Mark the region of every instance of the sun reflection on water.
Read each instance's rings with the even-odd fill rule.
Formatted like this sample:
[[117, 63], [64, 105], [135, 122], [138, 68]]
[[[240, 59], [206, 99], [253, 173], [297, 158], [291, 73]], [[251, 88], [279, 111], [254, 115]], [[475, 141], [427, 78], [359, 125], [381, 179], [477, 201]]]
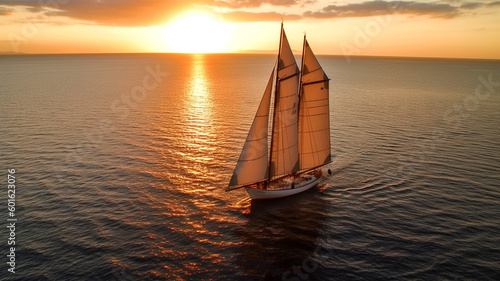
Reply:
[[[152, 229], [145, 235], [148, 247], [149, 257], [163, 264], [163, 270], [147, 272], [158, 279], [179, 279], [183, 276], [211, 275], [218, 271], [222, 263], [226, 262], [226, 258], [213, 249], [221, 250], [238, 246], [240, 242], [227, 241], [227, 232], [243, 219], [239, 214], [244, 208], [249, 209], [249, 199], [241, 200], [238, 195], [225, 193], [222, 188], [227, 181], [228, 173], [224, 163], [228, 148], [232, 149], [233, 139], [228, 138], [229, 121], [236, 119], [229, 105], [231, 97], [225, 83], [219, 82], [215, 84], [213, 79], [223, 74], [215, 67], [220, 63], [218, 56], [198, 54], [199, 55], [182, 55], [183, 61], [177, 76], [183, 81], [181, 88], [165, 88], [165, 103], [160, 112], [156, 128], [161, 133], [160, 142], [154, 145], [161, 156], [161, 175], [153, 174], [161, 180], [152, 190], [140, 189], [143, 196], [142, 200], [151, 202], [161, 222], [162, 228]], [[229, 208], [236, 212], [228, 216], [225, 212]], [[231, 195], [238, 200], [228, 200]]]
[[205, 65], [205, 59], [203, 54], [196, 54], [193, 58], [191, 73], [191, 78], [186, 92], [187, 96], [184, 107], [187, 109], [186, 116], [186, 127], [190, 134], [190, 144], [197, 148], [206, 141], [211, 134], [211, 118], [213, 105], [212, 98], [212, 93], [210, 89], [210, 81], [207, 79]]
[[207, 76], [206, 57], [202, 54], [196, 54], [191, 56], [191, 65], [187, 73], [186, 84], [180, 101], [182, 110], [178, 120], [180, 128], [176, 133], [180, 141], [179, 146], [172, 150], [176, 162], [174, 171], [169, 174], [169, 179], [174, 185], [178, 187], [177, 191], [187, 194], [199, 193], [206, 194], [215, 188], [206, 184], [212, 181], [211, 179], [217, 176], [207, 163], [214, 163], [214, 153], [216, 149], [216, 125], [213, 121], [214, 109], [214, 100], [211, 82]]

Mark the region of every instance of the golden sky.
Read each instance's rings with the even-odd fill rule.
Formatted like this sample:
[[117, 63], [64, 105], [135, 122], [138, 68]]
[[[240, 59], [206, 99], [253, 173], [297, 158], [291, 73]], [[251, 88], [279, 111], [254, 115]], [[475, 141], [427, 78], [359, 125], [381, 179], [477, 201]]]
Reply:
[[0, 53], [113, 53], [162, 52], [262, 52], [275, 53], [278, 47], [280, 24], [282, 18], [292, 48], [300, 53], [304, 31], [317, 54], [433, 57], [486, 58], [500, 59], [500, 1], [458, 0], [368, 1], [283, 0], [63, 0], [0, 0]]

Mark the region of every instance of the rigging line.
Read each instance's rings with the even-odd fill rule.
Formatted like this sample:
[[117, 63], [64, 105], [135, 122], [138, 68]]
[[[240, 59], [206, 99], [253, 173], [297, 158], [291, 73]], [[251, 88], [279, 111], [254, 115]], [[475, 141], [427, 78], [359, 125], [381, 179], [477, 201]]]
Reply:
[[263, 157], [268, 155], [264, 154], [263, 155], [255, 158], [250, 159], [238, 160], [238, 162], [246, 162], [255, 161], [255, 160], [263, 158]]
[[281, 129], [285, 129], [293, 126], [298, 123], [297, 122], [287, 125], [280, 126], [283, 128]]
[[269, 115], [263, 114], [259, 115], [254, 116], [256, 117], [266, 117]]
[[321, 66], [313, 70], [308, 71], [307, 75], [308, 74], [314, 72], [318, 70], [321, 70], [323, 68]]
[[292, 63], [283, 67], [284, 68], [280, 68], [279, 70], [283, 70], [289, 67], [296, 65], [296, 61], [295, 63]]
[[323, 80], [315, 81], [311, 82], [307, 82], [303, 83], [303, 87], [305, 85], [308, 85], [320, 83], [329, 81], [332, 79], [325, 79]]
[[318, 165], [312, 168], [303, 169], [297, 172], [297, 174], [302, 174], [310, 171], [321, 167], [329, 164], [333, 162], [331, 160], [329, 161], [324, 163], [320, 165]]
[[[298, 156], [299, 170], [301, 165], [300, 152], [301, 142], [301, 138], [303, 138], [303, 134], [299, 134], [299, 131], [302, 125], [302, 130], [303, 128], [303, 121], [300, 117], [301, 107], [301, 103], [303, 91], [303, 80], [305, 64], [305, 53], [307, 41], [306, 40], [306, 34], [304, 31], [303, 46], [303, 47], [301, 59], [301, 65], [299, 77], [299, 82], [297, 92], [298, 97], [297, 106], [297, 140], [298, 144], [297, 151], [299, 155]], [[293, 175], [296, 175], [296, 171], [295, 174]]]
[[260, 141], [265, 138], [267, 138], [267, 136], [262, 137], [257, 139], [254, 139], [246, 140], [246, 142], [251, 142]]
[[300, 74], [299, 72], [292, 74], [288, 76], [286, 76], [282, 78], [279, 79], [280, 82], [284, 81], [288, 79], [296, 76]]
[[[326, 115], [326, 113], [319, 113], [315, 114], [311, 114], [308, 116], [315, 116]], [[325, 106], [320, 106], [323, 107]], [[312, 108], [314, 108], [313, 106]], [[317, 106], [316, 108], [318, 108]]]
[[[280, 98], [283, 99], [296, 96], [297, 94], [296, 92], [295, 94], [291, 94], [286, 96], [280, 95]], [[290, 109], [293, 107], [289, 108]], [[283, 109], [286, 110], [288, 109]]]
[[296, 141], [295, 143], [282, 148], [283, 149], [275, 150], [278, 151], [285, 151], [293, 147], [298, 145], [298, 144]]
[[[321, 101], [326, 101], [329, 99], [327, 98], [317, 98], [313, 99], [310, 99], [306, 101], [302, 101], [307, 103]], [[329, 104], [323, 104], [325, 105], [320, 105], [322, 106], [326, 106]]]
[[261, 180], [245, 184], [234, 186], [230, 186], [226, 187], [226, 191], [231, 191], [236, 189], [249, 187], [256, 184], [262, 183], [267, 181], [267, 179], [263, 179], [265, 180]]

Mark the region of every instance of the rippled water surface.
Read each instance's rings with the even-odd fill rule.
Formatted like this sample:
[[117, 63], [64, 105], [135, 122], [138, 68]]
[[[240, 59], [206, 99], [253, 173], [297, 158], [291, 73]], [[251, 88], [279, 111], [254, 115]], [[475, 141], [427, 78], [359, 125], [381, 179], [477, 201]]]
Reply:
[[7, 272], [7, 229], [1, 232], [2, 257], [0, 279], [39, 280], [440, 280], [500, 280], [500, 62], [472, 61], [356, 58], [348, 62], [343, 58], [318, 57], [331, 80], [332, 175], [306, 193], [285, 199], [252, 203], [244, 190], [224, 193], [275, 60], [275, 56], [256, 55], [102, 55], [0, 56], [0, 163], [4, 189], [2, 194], [4, 224], [7, 217], [7, 169], [16, 169], [16, 275]]

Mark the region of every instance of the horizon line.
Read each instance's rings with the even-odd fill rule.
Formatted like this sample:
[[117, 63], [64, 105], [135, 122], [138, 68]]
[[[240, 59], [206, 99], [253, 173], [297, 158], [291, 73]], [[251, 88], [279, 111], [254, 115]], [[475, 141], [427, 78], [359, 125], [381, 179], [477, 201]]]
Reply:
[[[233, 54], [242, 55], [276, 55], [277, 50], [240, 50], [232, 52], [218, 52], [196, 53], [170, 52], [104, 52], [60, 53], [38, 53], [16, 52], [0, 52], [0, 56], [20, 56], [27, 55], [25, 56], [48, 55], [139, 55], [143, 54], [150, 55], [172, 54], [191, 55], [229, 55]], [[500, 61], [500, 58], [488, 58], [466, 57], [436, 57], [414, 56], [401, 56], [379, 55], [352, 55], [348, 56], [336, 54], [317, 54], [317, 56], [321, 56], [359, 58], [365, 58], [410, 59], [419, 59], [442, 60], [470, 60], [493, 61]], [[301, 56], [300, 52], [294, 52], [294, 56]]]

